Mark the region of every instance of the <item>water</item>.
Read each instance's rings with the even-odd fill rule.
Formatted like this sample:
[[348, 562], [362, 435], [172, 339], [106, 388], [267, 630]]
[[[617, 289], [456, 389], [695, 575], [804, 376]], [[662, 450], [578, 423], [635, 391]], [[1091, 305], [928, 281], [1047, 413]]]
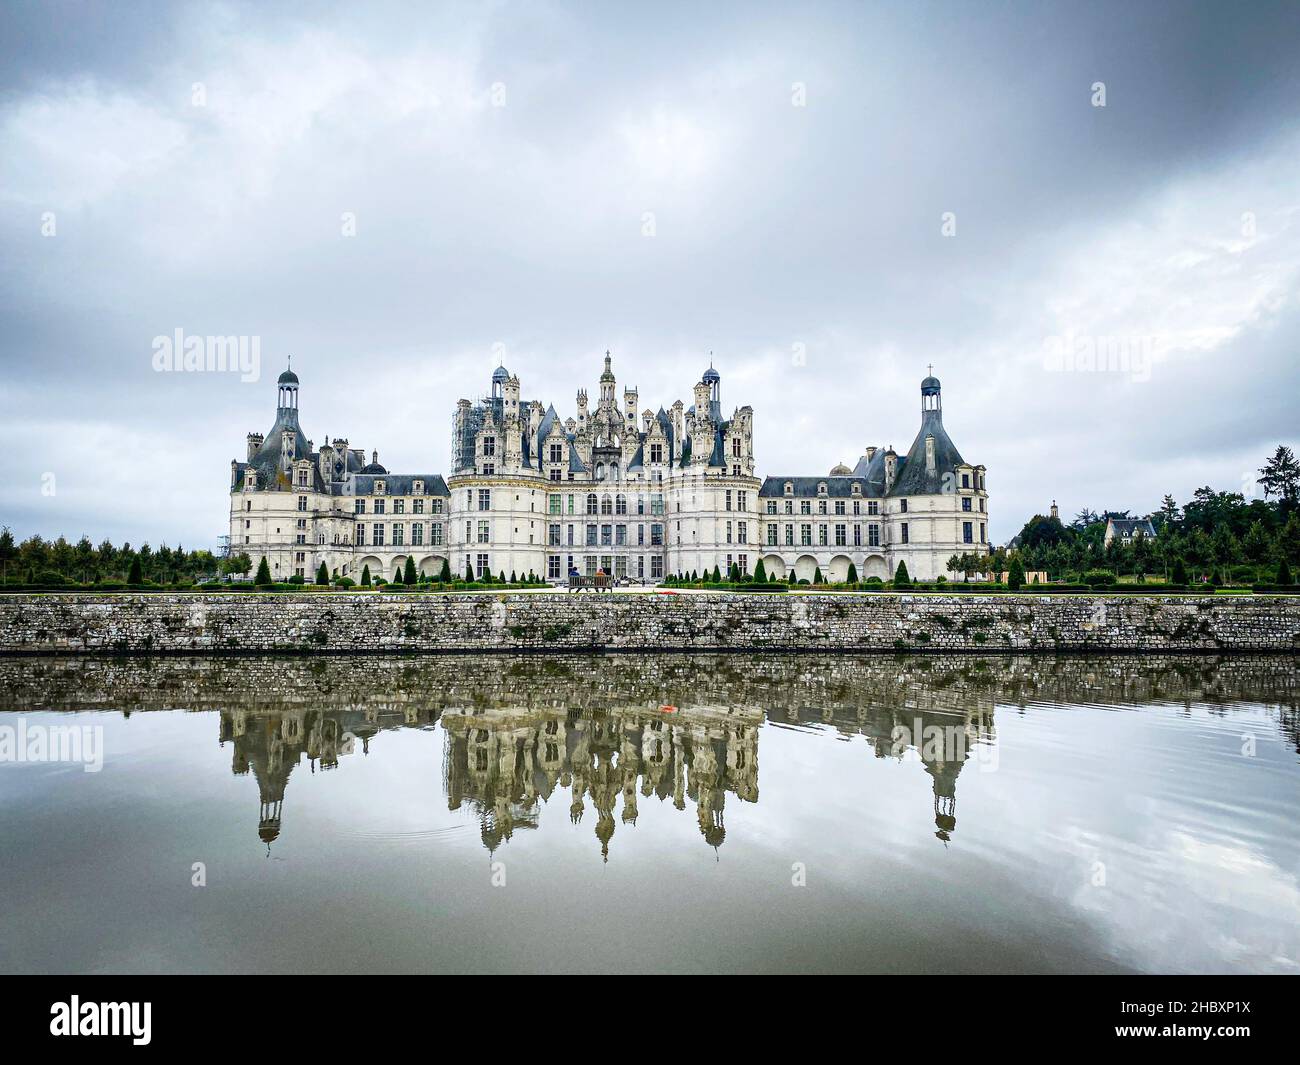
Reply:
[[1300, 972], [1300, 711], [1295, 658], [771, 657], [432, 658], [0, 660], [0, 736], [51, 736], [51, 726], [87, 726], [103, 740], [102, 768], [70, 761], [0, 762], [0, 970], [60, 972], [572, 971], [657, 972], [860, 971], [889, 972]]

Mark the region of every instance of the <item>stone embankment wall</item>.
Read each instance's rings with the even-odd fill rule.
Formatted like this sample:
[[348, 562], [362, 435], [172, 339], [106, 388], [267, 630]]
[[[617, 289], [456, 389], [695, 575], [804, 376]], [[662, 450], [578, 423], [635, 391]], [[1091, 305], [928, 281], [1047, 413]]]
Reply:
[[1050, 651], [1159, 652], [1300, 651], [1300, 596], [1188, 596], [797, 594], [394, 594], [0, 594], [0, 654], [123, 653], [311, 653], [639, 651], [838, 651], [1005, 652]]

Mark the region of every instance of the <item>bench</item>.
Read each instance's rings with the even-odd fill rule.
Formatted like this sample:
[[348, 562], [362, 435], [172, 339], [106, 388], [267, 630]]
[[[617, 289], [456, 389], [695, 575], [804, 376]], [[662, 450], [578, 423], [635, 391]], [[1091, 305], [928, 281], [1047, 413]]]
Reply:
[[612, 590], [614, 583], [612, 576], [602, 574], [593, 576], [575, 575], [569, 575], [569, 591], [578, 591], [589, 589], [599, 591], [608, 591]]

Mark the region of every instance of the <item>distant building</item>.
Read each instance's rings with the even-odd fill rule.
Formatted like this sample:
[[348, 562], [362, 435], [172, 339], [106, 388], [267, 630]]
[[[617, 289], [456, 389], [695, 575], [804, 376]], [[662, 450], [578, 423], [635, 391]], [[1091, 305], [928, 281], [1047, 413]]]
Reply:
[[1104, 535], [1104, 545], [1108, 547], [1114, 539], [1118, 538], [1122, 545], [1128, 546], [1136, 537], [1139, 533], [1148, 540], [1155, 538], [1156, 534], [1155, 529], [1149, 519], [1123, 519], [1108, 517]]

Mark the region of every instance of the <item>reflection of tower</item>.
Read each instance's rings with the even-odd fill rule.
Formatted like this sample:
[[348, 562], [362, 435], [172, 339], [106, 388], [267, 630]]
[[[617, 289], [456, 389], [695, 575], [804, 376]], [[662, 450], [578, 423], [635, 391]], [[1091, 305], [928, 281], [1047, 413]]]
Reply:
[[950, 839], [956, 825], [955, 811], [956, 807], [955, 791], [957, 779], [964, 762], [955, 760], [939, 760], [925, 763], [926, 772], [931, 775], [933, 784], [936, 836], [945, 842]]

